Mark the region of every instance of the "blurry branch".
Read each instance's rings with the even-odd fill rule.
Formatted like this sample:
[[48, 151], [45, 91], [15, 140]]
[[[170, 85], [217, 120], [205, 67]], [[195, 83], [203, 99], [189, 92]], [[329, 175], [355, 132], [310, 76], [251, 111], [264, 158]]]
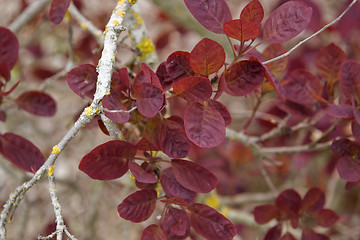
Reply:
[[35, 2], [34, 2], [27, 7], [8, 27], [11, 31], [15, 33], [15, 34], [19, 32], [20, 29], [28, 23], [41, 11], [52, 1], [50, 0], [39, 0]]
[[76, 67], [75, 66], [74, 62], [70, 61], [68, 61], [64, 69], [63, 69], [52, 76], [50, 77], [45, 79], [39, 87], [39, 91], [43, 91], [52, 83], [57, 80], [65, 77], [68, 71], [69, 72], [72, 68]]
[[304, 145], [294, 146], [274, 147], [263, 147], [259, 148], [259, 151], [263, 154], [271, 154], [290, 153], [296, 153], [307, 152], [311, 151], [322, 150], [330, 147], [332, 141], [330, 141], [326, 142], [313, 144], [312, 143]]
[[288, 56], [299, 47], [302, 45], [328, 28], [333, 25], [341, 19], [350, 9], [357, 1], [358, 0], [353, 0], [350, 4], [338, 17], [328, 24], [310, 36], [301, 41], [288, 51], [285, 53], [279, 56], [269, 60], [263, 62], [263, 64], [267, 64], [271, 63], [280, 59]]
[[227, 206], [231, 206], [236, 205], [234, 206], [241, 205], [251, 203], [261, 202], [262, 203], [267, 202], [271, 202], [277, 197], [277, 193], [275, 192], [266, 192], [264, 193], [241, 193], [234, 196], [222, 197], [220, 197], [220, 199], [221, 203], [227, 205]]
[[105, 126], [107, 131], [108, 131], [111, 138], [111, 139], [116, 140], [124, 138], [122, 132], [119, 127], [116, 123], [112, 121], [103, 114], [101, 114], [101, 119]]

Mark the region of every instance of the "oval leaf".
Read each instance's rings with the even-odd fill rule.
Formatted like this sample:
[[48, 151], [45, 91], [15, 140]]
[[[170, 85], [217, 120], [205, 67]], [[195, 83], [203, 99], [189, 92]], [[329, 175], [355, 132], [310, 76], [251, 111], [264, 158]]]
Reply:
[[279, 43], [284, 42], [291, 39], [299, 34], [306, 28], [309, 23], [311, 19], [312, 13], [312, 8], [308, 6], [304, 3], [299, 1], [288, 1], [275, 10], [271, 14], [265, 22], [264, 27], [263, 38], [267, 41], [273, 43]]
[[224, 120], [225, 126], [227, 126], [232, 122], [232, 118], [229, 111], [228, 110], [225, 105], [224, 106], [221, 102], [212, 100], [210, 99], [208, 102], [208, 104], [218, 111], [220, 113]]
[[223, 28], [223, 24], [233, 19], [232, 18], [231, 13], [228, 6], [224, 0], [184, 0], [187, 7], [196, 20], [206, 28], [212, 32], [220, 34], [224, 33]]
[[256, 24], [260, 24], [263, 19], [264, 15], [264, 11], [262, 6], [260, 2], [257, 0], [253, 0], [245, 6], [242, 11], [240, 15], [240, 19], [255, 23]]
[[165, 215], [161, 222], [161, 227], [168, 237], [170, 239], [184, 239], [189, 235], [190, 229], [190, 225], [188, 217], [185, 211], [186, 210], [179, 209], [169, 206], [166, 210]]
[[90, 177], [94, 179], [103, 180], [109, 180], [116, 179], [124, 175], [128, 170], [128, 161], [133, 159], [136, 153], [136, 147], [130, 143], [124, 141], [118, 140], [113, 140], [100, 145], [95, 148], [90, 152], [83, 157], [79, 165], [79, 169], [84, 172]]
[[338, 118], [343, 118], [350, 119], [354, 117], [352, 106], [348, 104], [343, 104], [337, 105], [333, 104], [329, 104], [327, 108], [325, 109], [325, 113], [333, 117]]
[[209, 79], [205, 77], [199, 77], [191, 76], [182, 79], [175, 83], [173, 87], [174, 92], [178, 95], [179, 95], [188, 101], [193, 102], [200, 102], [208, 100], [211, 97], [212, 93], [212, 87]]
[[[113, 92], [109, 95], [105, 95], [102, 102], [104, 108], [105, 108], [111, 110], [119, 110], [126, 111], [127, 109], [121, 104], [121, 100], [123, 100], [123, 95], [117, 91], [111, 91]], [[104, 109], [104, 113], [106, 117], [115, 122], [121, 124], [128, 122], [130, 118], [130, 113], [124, 112], [111, 112], [107, 111]]]
[[322, 209], [323, 209], [325, 202], [325, 196], [324, 194], [319, 188], [313, 187], [306, 193], [302, 201], [302, 207], [303, 211], [305, 211], [309, 213], [316, 213]]
[[188, 138], [195, 144], [200, 147], [206, 148], [210, 148], [215, 147], [221, 144], [225, 138], [226, 131], [225, 126], [224, 119], [218, 111], [209, 105], [203, 105], [199, 103], [194, 103], [189, 106], [186, 110], [184, 117], [184, 121], [185, 131]]
[[51, 3], [49, 13], [49, 18], [51, 22], [55, 25], [56, 25], [62, 22], [63, 19], [70, 4], [71, 0], [53, 0]]
[[173, 168], [173, 172], [176, 179], [182, 186], [195, 192], [201, 193], [205, 193], [209, 192], [215, 188], [217, 184], [217, 179], [215, 175], [208, 170], [202, 166], [196, 163], [190, 161], [178, 159], [172, 159], [171, 164]]
[[297, 215], [301, 208], [302, 200], [300, 196], [295, 190], [291, 189], [287, 189], [280, 193], [278, 197], [276, 198], [275, 202], [275, 206], [279, 209], [280, 209], [287, 215], [288, 219], [290, 219], [294, 217], [297, 217]]
[[23, 109], [23, 110], [35, 115], [42, 116], [54, 116], [56, 112], [56, 103], [54, 99], [46, 93], [38, 91], [28, 91], [23, 93], [15, 100], [16, 105]]
[[339, 160], [336, 167], [339, 175], [341, 178], [349, 182], [356, 182], [360, 181], [360, 164], [357, 163], [352, 157], [348, 156], [344, 156], [339, 159]]
[[196, 204], [191, 204], [189, 208], [187, 209], [189, 212], [190, 225], [197, 233], [209, 240], [232, 240], [235, 235], [236, 235], [236, 231], [234, 225], [226, 218], [221, 214], [214, 209], [206, 205], [198, 203], [194, 203]]
[[165, 63], [166, 67], [166, 70], [172, 82], [176, 82], [185, 77], [186, 77], [190, 76], [195, 74], [194, 73], [190, 66], [189, 57], [190, 59], [190, 53], [188, 52], [181, 51], [177, 51], [173, 53], [167, 58], [167, 59]]
[[139, 182], [144, 183], [156, 183], [157, 181], [157, 179], [154, 173], [147, 172], [140, 166], [134, 162], [130, 161], [129, 160], [128, 165], [129, 169], [133, 175], [135, 179]]
[[14, 164], [22, 170], [34, 173], [42, 166], [45, 161], [45, 159], [43, 155], [37, 147], [32, 143], [28, 140], [18, 135], [11, 133], [6, 133], [0, 136], [0, 153], [8, 160]]
[[134, 222], [141, 222], [147, 220], [151, 216], [154, 211], [156, 206], [157, 194], [156, 190], [150, 189], [144, 189], [135, 192], [124, 199], [122, 203], [118, 207], [118, 212], [121, 217], [127, 220]]
[[163, 104], [163, 97], [162, 92], [160, 89], [153, 85], [149, 83], [141, 83], [136, 85], [134, 90], [134, 94], [136, 98], [136, 103], [138, 111], [144, 116], [147, 117], [154, 117], [160, 110]]
[[11, 69], [13, 68], [18, 58], [19, 43], [18, 42], [16, 35], [13, 33], [8, 29], [0, 26], [0, 55], [0, 63], [6, 63], [8, 64], [8, 68]]
[[255, 23], [240, 19], [235, 19], [237, 20], [232, 20], [224, 24], [224, 31], [226, 35], [230, 37], [238, 40], [242, 42], [243, 42], [257, 38], [260, 34], [260, 25]]
[[152, 224], [144, 229], [142, 233], [141, 240], [168, 240], [168, 239], [163, 231], [158, 225]]
[[350, 98], [353, 96], [357, 95], [357, 86], [360, 79], [360, 64], [352, 60], [346, 60], [341, 67], [340, 72], [340, 85], [343, 93], [345, 97]]
[[255, 207], [254, 211], [254, 215], [255, 221], [259, 224], [264, 224], [268, 222], [277, 217], [277, 208], [273, 205], [267, 204], [269, 205], [263, 205]]
[[316, 217], [316, 221], [318, 225], [326, 228], [330, 227], [336, 223], [339, 219], [339, 216], [333, 211], [329, 209], [321, 209]]
[[96, 89], [96, 84], [97, 78], [96, 67], [90, 64], [83, 64], [73, 69], [69, 72], [68, 72], [66, 76], [67, 82], [71, 90], [75, 93], [81, 97], [85, 99], [86, 98], [93, 99]]
[[[269, 63], [266, 65], [269, 69], [275, 76], [279, 78], [285, 71], [287, 67], [288, 61], [288, 57], [284, 57], [276, 61]], [[264, 50], [263, 55], [267, 61], [271, 59], [279, 56], [286, 52], [286, 50], [282, 44], [271, 44]]]
[[137, 84], [144, 83], [148, 83], [156, 87], [162, 91], [163, 91], [163, 89], [159, 79], [157, 75], [144, 63], [141, 64], [142, 69], [143, 70], [139, 72], [134, 79], [133, 86], [136, 86]]
[[165, 119], [162, 125], [160, 132], [160, 142], [161, 150], [170, 157], [175, 158], [182, 158], [186, 157], [190, 149], [190, 142], [186, 136], [185, 132], [182, 126], [181, 126], [177, 123], [173, 121]]
[[207, 76], [218, 71], [222, 67], [225, 62], [225, 52], [222, 46], [218, 43], [208, 38], [203, 38], [194, 48], [190, 54], [190, 65], [193, 71], [201, 75]]

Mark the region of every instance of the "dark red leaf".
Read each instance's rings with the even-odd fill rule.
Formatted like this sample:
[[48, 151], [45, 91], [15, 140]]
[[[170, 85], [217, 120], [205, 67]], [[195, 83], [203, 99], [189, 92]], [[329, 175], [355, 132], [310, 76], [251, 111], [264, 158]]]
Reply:
[[2, 110], [0, 110], [0, 121], [1, 121], [5, 122], [7, 117], [6, 112]]
[[156, 74], [158, 77], [164, 91], [166, 91], [170, 89], [172, 87], [173, 81], [169, 74], [168, 73], [166, 67], [166, 62], [162, 62], [158, 67], [156, 71]]
[[218, 71], [223, 65], [225, 61], [225, 52], [222, 46], [217, 42], [207, 38], [203, 38], [194, 48], [190, 54], [189, 62], [192, 70], [198, 74], [202, 75], [207, 76]]
[[73, 69], [69, 72], [68, 72], [66, 76], [67, 82], [71, 90], [75, 93], [81, 97], [85, 99], [86, 98], [92, 99], [95, 93], [96, 89], [96, 84], [97, 78], [96, 67], [90, 64], [83, 64]]
[[154, 117], [160, 110], [163, 104], [163, 95], [161, 90], [155, 86], [149, 83], [140, 83], [135, 85], [134, 94], [136, 98], [136, 103], [138, 111], [144, 116], [147, 117]]
[[145, 63], [141, 63], [142, 71], [139, 72], [134, 79], [133, 86], [135, 86], [138, 84], [143, 83], [147, 83], [152, 85], [163, 91], [162, 86], [158, 77]]
[[220, 113], [215, 109], [211, 106], [207, 104], [203, 105], [199, 103], [194, 103], [187, 107], [184, 117], [185, 132], [188, 138], [195, 144], [200, 147], [205, 148], [210, 148], [215, 147], [221, 144], [225, 137], [225, 132], [226, 132], [224, 120]]
[[302, 201], [301, 197], [295, 190], [291, 189], [286, 189], [288, 190], [285, 190], [279, 194], [275, 201], [275, 206], [279, 209], [286, 215], [288, 219], [295, 218], [299, 212], [302, 206]]
[[161, 149], [158, 146], [146, 138], [144, 137], [142, 137], [135, 146], [138, 150], [149, 151], [158, 151]]
[[150, 189], [144, 189], [135, 192], [125, 198], [122, 203], [118, 207], [118, 212], [121, 217], [127, 220], [134, 222], [141, 222], [147, 220], [151, 216], [154, 211], [156, 206], [157, 194], [156, 190]]
[[212, 99], [208, 100], [208, 104], [218, 111], [220, 113], [224, 120], [225, 124], [225, 126], [227, 126], [232, 122], [232, 118], [229, 111], [228, 110], [225, 105], [224, 106], [221, 102], [212, 100], [210, 100]]
[[32, 114], [40, 116], [54, 116], [56, 112], [56, 103], [54, 99], [46, 93], [38, 91], [29, 91], [22, 93], [15, 101], [18, 107]]
[[356, 85], [357, 86], [360, 79], [360, 64], [352, 60], [346, 60], [341, 67], [340, 72], [340, 83], [342, 91], [345, 97], [351, 98], [351, 96], [355, 96], [358, 94]]
[[360, 111], [359, 111], [357, 103], [354, 96], [351, 96], [351, 100], [352, 104], [353, 115], [357, 123], [360, 124]]
[[360, 142], [360, 125], [355, 121], [353, 121], [351, 127], [352, 125], [352, 133], [354, 137], [356, 140], [356, 141]]
[[245, 6], [242, 11], [240, 15], [240, 19], [255, 23], [256, 24], [261, 24], [262, 21], [264, 16], [264, 12], [263, 8], [261, 4], [258, 0], [253, 0]]
[[[110, 95], [105, 95], [102, 101], [103, 107], [109, 110], [119, 110], [126, 111], [127, 109], [122, 105], [121, 100], [123, 100], [123, 96], [120, 92], [116, 91], [112, 91]], [[112, 112], [106, 111], [104, 108], [104, 113], [106, 117], [115, 122], [121, 124], [128, 122], [130, 118], [130, 113], [122, 112]]]
[[240, 41], [243, 42], [257, 38], [260, 34], [260, 25], [246, 20], [240, 19], [237, 19], [226, 22], [224, 25], [224, 31], [226, 35], [230, 37]]
[[231, 13], [228, 6], [224, 0], [196, 0], [198, 1], [190, 0], [184, 0], [187, 7], [196, 20], [206, 28], [212, 32], [220, 34], [224, 33], [223, 28], [224, 23], [229, 22], [232, 18]]
[[264, 68], [265, 72], [265, 76], [266, 78], [271, 84], [275, 89], [280, 97], [284, 100], [285, 100], [286, 93], [285, 89], [278, 79], [276, 77], [269, 69], [266, 65], [262, 65]]
[[212, 87], [209, 79], [205, 77], [190, 76], [190, 77], [183, 78], [175, 83], [173, 86], [173, 89], [176, 94], [179, 95], [188, 101], [193, 102], [200, 102], [208, 100], [211, 97], [212, 93]]
[[356, 182], [347, 182], [345, 186], [345, 189], [348, 191], [353, 189], [358, 186], [358, 185], [360, 182], [360, 181]]
[[[10, 81], [11, 75], [9, 65], [7, 62], [0, 62], [0, 76], [4, 78], [6, 83], [7, 82]], [[0, 56], [1, 58], [1, 54]]]
[[308, 6], [304, 3], [299, 1], [288, 1], [275, 10], [271, 14], [265, 22], [264, 27], [263, 38], [267, 41], [273, 43], [279, 43], [284, 42], [291, 39], [299, 34], [306, 28], [309, 23], [311, 19], [312, 13], [312, 8]]
[[140, 166], [137, 163], [130, 161], [129, 160], [128, 165], [129, 169], [136, 180], [137, 181], [143, 183], [156, 183], [157, 181], [157, 179], [154, 173], [152, 172], [147, 172]]
[[11, 70], [14, 66], [18, 58], [19, 43], [18, 42], [16, 35], [13, 33], [8, 29], [0, 26], [0, 55], [0, 63], [7, 63], [8, 65], [9, 70]]
[[162, 229], [157, 225], [153, 224], [144, 229], [142, 233], [141, 240], [168, 240], [168, 239]]
[[339, 75], [342, 64], [346, 61], [346, 55], [342, 49], [333, 43], [331, 43], [319, 51], [316, 60], [316, 68], [317, 72], [322, 78], [326, 80], [329, 86], [332, 86], [335, 82], [339, 80]]
[[185, 132], [182, 126], [175, 122], [170, 120], [164, 119], [160, 132], [160, 146], [162, 151], [170, 157], [175, 158], [182, 158], [186, 157], [189, 151], [190, 147], [190, 142], [186, 136]]
[[[288, 57], [284, 57], [276, 61], [269, 63], [266, 65], [269, 69], [275, 76], [279, 78], [285, 71], [287, 67], [288, 61]], [[279, 44], [271, 44], [265, 49], [263, 53], [262, 53], [266, 60], [269, 60], [279, 56], [285, 53], [287, 51], [286, 50], [282, 44], [278, 43]]]
[[181, 79], [189, 76], [194, 75], [194, 73], [190, 66], [189, 57], [190, 59], [190, 53], [188, 52], [180, 51], [176, 51], [169, 56], [166, 61], [166, 69], [172, 82], [176, 82]]
[[223, 75], [226, 81], [226, 85], [225, 92], [233, 96], [243, 96], [247, 95], [256, 89], [260, 87], [264, 79], [264, 68], [260, 63], [256, 61], [245, 60], [236, 63], [231, 67], [224, 72]]
[[56, 25], [62, 22], [63, 19], [70, 4], [71, 0], [53, 0], [51, 3], [49, 13], [49, 18], [51, 22], [55, 25]]
[[179, 209], [169, 206], [166, 210], [164, 217], [161, 222], [161, 227], [169, 239], [175, 240], [179, 240], [184, 239], [189, 235], [190, 229], [190, 225], [188, 217], [185, 210]]
[[161, 173], [160, 180], [162, 187], [165, 193], [169, 198], [173, 198], [176, 197], [181, 199], [187, 202], [193, 202], [196, 196], [196, 193], [182, 186], [176, 179], [173, 172], [173, 168], [171, 168], [171, 167], [166, 169]]
[[360, 147], [359, 145], [347, 139], [343, 138], [341, 138], [333, 141], [331, 147], [332, 152], [337, 156], [339, 157], [346, 156], [351, 156], [355, 154], [356, 152]]
[[339, 160], [336, 167], [337, 167], [337, 170], [340, 177], [345, 180], [351, 182], [355, 182], [360, 181], [360, 164], [353, 159], [352, 157], [348, 156], [344, 156], [339, 159]]
[[330, 227], [336, 223], [339, 219], [339, 216], [333, 211], [329, 209], [321, 209], [316, 217], [316, 221], [318, 225], [326, 228]]
[[325, 113], [333, 117], [337, 118], [341, 118], [350, 119], [354, 117], [353, 112], [352, 106], [348, 104], [341, 104], [337, 105], [333, 104], [329, 104], [327, 108], [325, 109]]
[[308, 191], [305, 195], [302, 201], [302, 209], [307, 212], [310, 213], [316, 213], [320, 211], [324, 206], [325, 202], [325, 197], [324, 193], [318, 188], [314, 187], [308, 190]]
[[282, 229], [280, 225], [277, 225], [269, 229], [264, 238], [264, 240], [279, 240], [279, 237], [280, 239]]
[[171, 164], [173, 168], [173, 172], [176, 179], [182, 186], [195, 192], [201, 193], [205, 193], [209, 192], [215, 188], [217, 184], [217, 179], [215, 175], [208, 170], [202, 166], [196, 163], [190, 161], [178, 159], [172, 159]]
[[128, 170], [128, 161], [133, 159], [136, 153], [136, 147], [130, 143], [124, 141], [118, 140], [112, 140], [100, 145], [95, 148], [90, 152], [83, 157], [79, 165], [79, 169], [84, 172], [90, 177], [94, 179], [103, 180], [110, 180], [119, 178], [125, 174]]
[[178, 205], [184, 208], [187, 208], [189, 205], [189, 203], [185, 201], [180, 198], [176, 197], [172, 198], [169, 198], [161, 200], [160, 201], [166, 204], [173, 204]]
[[330, 238], [324, 235], [320, 234], [317, 233], [310, 229], [306, 229], [308, 228], [304, 229], [302, 233], [301, 240], [330, 240]]
[[198, 203], [194, 203], [188, 207], [190, 223], [191, 227], [199, 234], [209, 240], [232, 240], [236, 234], [236, 230], [233, 224], [229, 220], [219, 213], [214, 209], [206, 205]]
[[291, 72], [288, 76], [289, 83], [284, 86], [286, 93], [286, 98], [294, 102], [304, 105], [315, 103], [317, 100], [313, 96], [314, 93], [319, 95], [322, 90], [322, 86], [319, 79], [314, 75], [306, 70], [298, 69]]
[[0, 153], [8, 160], [14, 164], [22, 170], [34, 173], [42, 166], [45, 161], [45, 159], [43, 155], [37, 147], [32, 143], [28, 140], [20, 136], [13, 133], [6, 133], [0, 136]]
[[[160, 150], [160, 130], [163, 123], [162, 124], [162, 120], [158, 117], [153, 117], [146, 122], [145, 128], [143, 134], [144, 137], [152, 143]], [[153, 149], [151, 150], [155, 150], [157, 149]]]
[[114, 89], [115, 89], [121, 92], [122, 91], [128, 93], [130, 88], [130, 81], [129, 74], [127, 68], [122, 68], [117, 72], [113, 72], [111, 86], [112, 91]]
[[277, 217], [277, 208], [273, 205], [269, 204], [267, 205], [263, 205], [255, 207], [254, 211], [254, 215], [255, 221], [259, 224], [264, 224], [268, 222]]
[[296, 240], [296, 239], [293, 235], [288, 232], [286, 234], [282, 236], [279, 240]]

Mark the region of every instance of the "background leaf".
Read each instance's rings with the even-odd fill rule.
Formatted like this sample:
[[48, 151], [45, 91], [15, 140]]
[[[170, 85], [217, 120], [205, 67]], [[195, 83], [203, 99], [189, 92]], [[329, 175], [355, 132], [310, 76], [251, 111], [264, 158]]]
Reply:
[[62, 22], [63, 19], [70, 4], [71, 0], [53, 0], [51, 3], [49, 13], [49, 18], [51, 22], [55, 25], [56, 25]]
[[15, 34], [13, 33], [8, 29], [4, 27], [0, 26], [0, 55], [0, 63], [7, 63], [9, 68], [9, 70], [13, 68], [18, 58], [19, 45], [18, 40]]
[[152, 224], [150, 225], [144, 229], [142, 233], [141, 240], [168, 240], [168, 239], [163, 231], [158, 225]]
[[26, 111], [32, 114], [40, 116], [54, 116], [56, 112], [56, 103], [54, 99], [52, 97], [45, 93], [40, 91], [26, 91], [21, 94], [15, 101], [16, 105], [25, 111]]
[[360, 64], [355, 61], [351, 60], [346, 60], [341, 67], [340, 72], [340, 85], [343, 93], [345, 97], [350, 98], [357, 95], [358, 94], [357, 89], [356, 87], [359, 81], [360, 77]]
[[161, 227], [168, 237], [168, 239], [172, 239], [177, 240], [184, 239], [189, 235], [190, 231], [190, 225], [188, 217], [185, 211], [186, 210], [179, 209], [169, 206], [166, 210], [164, 217], [161, 222]]

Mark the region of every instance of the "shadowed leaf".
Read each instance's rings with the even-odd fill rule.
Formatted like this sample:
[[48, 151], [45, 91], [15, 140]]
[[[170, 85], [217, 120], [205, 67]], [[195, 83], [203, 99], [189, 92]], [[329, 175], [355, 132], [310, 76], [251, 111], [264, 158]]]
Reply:
[[330, 240], [330, 238], [324, 235], [317, 233], [310, 229], [306, 228], [305, 228], [302, 233], [301, 238], [301, 240]]
[[225, 126], [227, 126], [232, 122], [232, 118], [229, 111], [228, 110], [225, 105], [224, 106], [221, 102], [212, 100], [208, 100], [208, 104], [218, 111], [220, 113], [224, 120]]
[[[285, 72], [287, 67], [288, 61], [288, 57], [284, 57], [276, 61], [270, 63], [266, 65], [273, 74], [278, 78]], [[264, 50], [263, 55], [267, 61], [268, 60], [269, 60], [279, 56], [285, 53], [287, 51], [286, 50], [282, 44], [271, 44]]]
[[190, 147], [190, 142], [186, 136], [185, 132], [182, 126], [175, 122], [170, 120], [164, 119], [160, 132], [160, 144], [162, 151], [170, 157], [175, 158], [181, 158], [186, 157], [189, 151]]
[[0, 63], [7, 63], [8, 65], [9, 70], [11, 70], [14, 66], [18, 58], [19, 43], [18, 42], [16, 35], [13, 33], [8, 29], [0, 26], [0, 55]]
[[54, 116], [56, 112], [56, 103], [54, 99], [46, 93], [38, 91], [29, 91], [22, 93], [15, 101], [18, 107], [32, 114], [40, 116]]
[[355, 182], [360, 181], [360, 164], [355, 161], [352, 157], [348, 156], [344, 156], [339, 159], [339, 160], [336, 167], [340, 177], [345, 180], [349, 182]]
[[341, 67], [340, 72], [340, 85], [343, 93], [345, 97], [350, 98], [357, 95], [358, 93], [357, 87], [354, 87], [358, 85], [360, 78], [360, 64], [352, 60], [346, 60]]
[[310, 189], [309, 189], [307, 193], [305, 195], [302, 201], [302, 208], [303, 210], [308, 212], [309, 213], [316, 213], [320, 211], [324, 206], [325, 202], [325, 197], [324, 193], [318, 188], [314, 187]]
[[51, 3], [49, 13], [49, 18], [51, 22], [55, 25], [56, 25], [62, 22], [63, 19], [70, 4], [71, 0], [53, 0]]
[[278, 240], [280, 238], [281, 234], [281, 230], [282, 230], [280, 225], [277, 225], [273, 227], [268, 230], [264, 238], [264, 240]]
[[[102, 102], [104, 108], [105, 108], [109, 110], [121, 110], [126, 111], [127, 109], [121, 104], [121, 100], [123, 100], [123, 95], [117, 91], [111, 91], [113, 92], [109, 95], [105, 95]], [[104, 109], [104, 113], [106, 117], [115, 122], [121, 124], [128, 122], [130, 118], [130, 113], [122, 112], [111, 112], [107, 111]]]
[[71, 90], [75, 93], [81, 97], [85, 99], [86, 98], [92, 99], [95, 93], [96, 89], [96, 87], [97, 75], [95, 66], [94, 66], [90, 64], [83, 64], [73, 69], [69, 72], [68, 72], [66, 76], [67, 82]]
[[270, 221], [275, 218], [276, 218], [277, 214], [277, 208], [273, 205], [269, 204], [267, 205], [263, 205], [255, 207], [254, 211], [254, 215], [255, 221], [259, 224], [264, 224]]
[[178, 240], [184, 239], [189, 235], [190, 231], [190, 225], [188, 217], [185, 211], [186, 210], [179, 209], [169, 206], [166, 210], [165, 215], [161, 222], [161, 227], [168, 237], [169, 239]]
[[192, 102], [200, 102], [208, 100], [211, 97], [212, 93], [212, 87], [209, 79], [205, 77], [190, 76], [190, 77], [183, 78], [175, 83], [173, 87], [174, 92], [182, 97], [186, 100]]
[[336, 223], [339, 219], [339, 216], [333, 211], [329, 209], [321, 209], [316, 217], [316, 221], [318, 225], [326, 228], [330, 227]]
[[137, 181], [143, 183], [156, 183], [157, 181], [157, 179], [154, 173], [152, 172], [147, 172], [140, 166], [137, 163], [130, 161], [129, 160], [128, 165], [129, 169], [133, 175], [136, 180]]
[[141, 240], [168, 240], [168, 239], [163, 231], [160, 227], [160, 226], [153, 224], [151, 224], [151, 225], [145, 228], [142, 233]]
[[149, 83], [140, 83], [135, 85], [134, 94], [136, 98], [136, 103], [138, 111], [144, 116], [147, 117], [154, 117], [160, 110], [163, 104], [163, 97], [162, 92], [160, 89], [153, 85]]
[[327, 108], [325, 109], [325, 113], [333, 117], [337, 118], [341, 118], [350, 119], [354, 117], [353, 112], [352, 106], [348, 104], [341, 104], [337, 105], [333, 104], [329, 104]]

